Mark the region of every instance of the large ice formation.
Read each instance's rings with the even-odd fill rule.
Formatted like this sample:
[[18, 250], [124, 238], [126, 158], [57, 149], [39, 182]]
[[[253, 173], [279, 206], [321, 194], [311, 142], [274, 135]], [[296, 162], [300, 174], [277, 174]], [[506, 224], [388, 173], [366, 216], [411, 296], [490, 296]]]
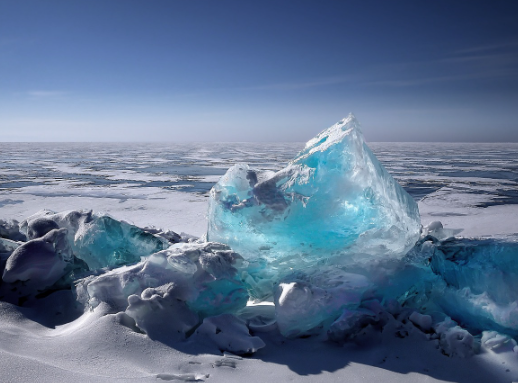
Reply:
[[365, 143], [358, 123], [352, 114], [313, 138], [289, 165], [276, 173], [257, 171], [242, 163], [231, 167], [210, 192], [207, 239], [228, 244], [247, 259], [264, 258], [270, 261], [285, 262], [284, 267], [311, 268], [319, 261], [325, 259], [327, 263], [346, 263], [386, 257], [401, 258], [415, 244], [420, 232], [420, 219], [417, 205], [377, 160]]
[[[59, 323], [57, 316], [70, 321], [84, 313], [113, 314], [121, 324], [166, 344], [197, 342], [218, 350], [241, 354], [253, 353], [265, 345], [256, 333], [277, 331], [285, 337], [316, 336], [338, 342], [366, 343], [388, 337], [413, 337], [434, 341], [445, 355], [467, 357], [481, 347], [487, 349], [516, 348], [518, 333], [518, 240], [516, 236], [486, 239], [470, 239], [455, 237], [456, 232], [435, 221], [422, 229], [416, 203], [383, 168], [364, 142], [356, 119], [351, 115], [307, 142], [305, 149], [285, 168], [276, 173], [255, 171], [244, 165], [233, 166], [211, 190], [207, 242], [156, 228], [144, 229], [92, 211], [40, 212], [20, 223], [0, 221], [0, 300], [24, 307], [24, 313], [37, 312], [51, 327]], [[256, 302], [268, 297], [273, 303]]]
[[[207, 338], [209, 344], [222, 350], [238, 353], [252, 353], [265, 345], [260, 338], [250, 336], [245, 322], [231, 315], [246, 307], [249, 295], [241, 278], [246, 262], [226, 245], [212, 242], [179, 242], [185, 239], [171, 231], [145, 230], [102, 214], [74, 211], [59, 213], [41, 211], [21, 223], [21, 229], [28, 241], [22, 242], [0, 237], [0, 256], [1, 264], [0, 299], [32, 310], [49, 312], [69, 318], [80, 315], [80, 305], [87, 312], [96, 310], [100, 313], [116, 313], [120, 323], [167, 344], [181, 341], [197, 329], [196, 338]], [[4, 230], [2, 234], [22, 239], [22, 233]], [[56, 318], [50, 318], [49, 326], [56, 325]], [[36, 314], [40, 318], [54, 315]]]

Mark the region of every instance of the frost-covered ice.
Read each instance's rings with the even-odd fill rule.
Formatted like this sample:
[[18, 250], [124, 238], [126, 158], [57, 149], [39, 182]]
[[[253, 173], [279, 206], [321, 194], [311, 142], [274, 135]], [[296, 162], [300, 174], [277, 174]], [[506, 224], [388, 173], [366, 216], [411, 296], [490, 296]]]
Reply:
[[116, 310], [129, 310], [130, 316], [141, 317], [147, 312], [157, 315], [157, 310], [149, 307], [163, 307], [166, 301], [183, 302], [187, 310], [191, 310], [202, 317], [228, 312], [234, 312], [245, 306], [249, 296], [238, 276], [238, 269], [241, 265], [243, 259], [224, 244], [209, 243], [186, 243], [174, 244], [166, 250], [155, 253], [135, 265], [117, 268], [102, 274], [89, 276], [75, 282], [75, 292], [80, 302], [87, 308], [95, 308], [102, 302], [109, 304]]
[[309, 281], [301, 278], [286, 278], [275, 287], [274, 298], [277, 322], [280, 331], [284, 336], [291, 337], [305, 335], [322, 331], [344, 311], [357, 309], [361, 302], [364, 294], [368, 289], [373, 287], [367, 278], [362, 275], [341, 272], [331, 268], [319, 269], [319, 276], [326, 279], [322, 281], [312, 277]]
[[[513, 212], [517, 147], [417, 144], [375, 145], [373, 150], [413, 199], [403, 191], [365, 146], [352, 118], [319, 135], [285, 168], [282, 163], [295, 154], [296, 145], [252, 146], [180, 149], [178, 157], [165, 147], [134, 150], [134, 155], [123, 155], [125, 148], [106, 144], [90, 157], [79, 146], [59, 148], [51, 146], [34, 154], [35, 161], [3, 144], [1, 155], [5, 160], [0, 188], [0, 265], [3, 271], [0, 287], [0, 365], [5, 381], [75, 381], [79, 382], [176, 380], [183, 381], [263, 381], [267, 372], [272, 379], [319, 381], [367, 379], [393, 382], [440, 381], [503, 382], [518, 380], [516, 265], [518, 226]], [[214, 200], [209, 221], [242, 212], [246, 229], [226, 226], [218, 240], [226, 243], [207, 242], [179, 232], [194, 226], [202, 233], [205, 220], [189, 221], [189, 211], [199, 215], [200, 206], [206, 206], [209, 186], [233, 162], [251, 162], [250, 168], [236, 166], [215, 188], [230, 198]], [[419, 233], [420, 221], [414, 200], [418, 200], [425, 228]], [[498, 148], [487, 160], [479, 148]], [[438, 162], [434, 157], [441, 148], [448, 156]], [[114, 156], [123, 157], [129, 168], [123, 169]], [[473, 232], [487, 234], [484, 238], [468, 238]], [[100, 207], [103, 211], [77, 210], [82, 207]], [[56, 153], [65, 153], [62, 163], [55, 162]], [[58, 213], [35, 210], [52, 206]], [[455, 168], [455, 158], [463, 158], [459, 169]], [[255, 355], [245, 360], [235, 354]], [[217, 238], [209, 229], [209, 241]]]

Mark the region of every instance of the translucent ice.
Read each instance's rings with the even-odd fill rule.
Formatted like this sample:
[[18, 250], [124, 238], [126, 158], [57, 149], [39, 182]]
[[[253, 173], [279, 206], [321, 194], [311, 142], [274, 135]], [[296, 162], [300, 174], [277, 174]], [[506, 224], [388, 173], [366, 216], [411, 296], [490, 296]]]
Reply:
[[488, 329], [503, 330], [518, 335], [518, 238], [495, 238], [478, 240], [470, 239], [453, 239], [437, 244], [431, 258], [431, 268], [444, 282], [444, 287], [438, 291], [440, 284], [434, 285], [437, 291], [435, 300], [450, 316], [456, 318], [469, 327], [479, 330]]
[[[329, 265], [320, 264], [301, 278], [283, 277], [274, 292], [276, 315], [280, 332], [286, 336], [298, 336], [327, 330], [331, 338], [337, 340], [353, 337], [362, 327], [374, 321], [376, 311], [364, 304], [372, 292], [379, 301], [388, 302], [395, 299], [407, 309], [416, 310], [406, 319], [422, 331], [427, 332], [434, 328], [442, 348], [450, 355], [468, 356], [476, 349], [469, 331], [476, 335], [485, 330], [491, 330], [512, 336], [518, 336], [518, 241], [516, 237], [484, 239], [469, 239], [446, 236], [442, 242], [429, 234], [430, 230], [425, 230], [422, 239], [402, 260], [391, 259], [349, 266]], [[333, 274], [345, 276], [359, 276], [346, 285], [335, 284]]]
[[365, 143], [358, 124], [352, 114], [308, 141], [304, 150], [285, 168], [276, 173], [258, 172], [243, 164], [234, 165], [210, 191], [208, 239], [228, 244], [247, 259], [261, 258], [286, 264], [280, 267], [313, 268], [318, 261], [325, 259], [327, 263], [347, 263], [387, 257], [401, 258], [415, 243], [420, 234], [420, 220], [417, 204], [400, 186], [381, 165]]
[[21, 225], [21, 230], [30, 238], [37, 238], [43, 236], [49, 231], [56, 228], [67, 228], [71, 248], [75, 256], [85, 261], [90, 269], [96, 269], [104, 267], [114, 267], [138, 262], [141, 256], [145, 256], [167, 248], [170, 244], [167, 240], [123, 221], [119, 221], [107, 215], [95, 214], [90, 211], [71, 211], [59, 213], [48, 211], [42, 211], [26, 219]]
[[[514, 236], [486, 239], [455, 238], [448, 235], [441, 241], [424, 230], [423, 237], [401, 262], [392, 264], [378, 265], [376, 272], [369, 274], [370, 278], [376, 277], [377, 293], [387, 299], [397, 299], [406, 307], [412, 307], [437, 319], [446, 316], [450, 317], [460, 325], [475, 334], [485, 330], [493, 330], [514, 336], [518, 335], [518, 238]], [[378, 275], [385, 275], [385, 278], [377, 278]], [[424, 325], [416, 322], [418, 326]], [[445, 232], [440, 230], [441, 235]]]

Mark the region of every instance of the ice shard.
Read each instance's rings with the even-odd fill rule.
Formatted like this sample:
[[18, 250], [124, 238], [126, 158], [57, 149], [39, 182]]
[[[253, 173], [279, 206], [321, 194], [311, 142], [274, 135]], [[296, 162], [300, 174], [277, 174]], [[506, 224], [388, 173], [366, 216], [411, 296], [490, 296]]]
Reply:
[[417, 204], [392, 177], [379, 162], [364, 141], [360, 126], [352, 114], [312, 139], [288, 166], [277, 172], [259, 172], [244, 164], [239, 164], [232, 167], [211, 190], [209, 208], [208, 240], [226, 243], [249, 260], [262, 258], [270, 262], [282, 263], [284, 268], [310, 269], [319, 261], [341, 264], [381, 258], [401, 258], [415, 243], [419, 236], [421, 224]]
[[31, 239], [39, 238], [51, 230], [58, 228], [66, 228], [68, 232], [68, 238], [72, 251], [76, 257], [85, 261], [90, 269], [96, 269], [104, 267], [115, 267], [138, 262], [142, 256], [146, 256], [169, 247], [170, 243], [166, 239], [139, 228], [124, 221], [119, 221], [107, 215], [101, 214], [96, 214], [91, 211], [69, 211], [58, 213], [45, 210], [31, 216], [21, 223], [21, 230]]

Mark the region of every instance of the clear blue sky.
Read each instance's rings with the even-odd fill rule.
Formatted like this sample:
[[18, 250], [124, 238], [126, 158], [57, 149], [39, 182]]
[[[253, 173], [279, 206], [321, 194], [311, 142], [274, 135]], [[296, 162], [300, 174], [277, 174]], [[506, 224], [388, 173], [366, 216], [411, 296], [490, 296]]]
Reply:
[[358, 117], [368, 141], [518, 141], [518, 1], [360, 1], [316, 0], [312, 1], [138, 0], [0, 0], [0, 141], [305, 141], [352, 111]]

